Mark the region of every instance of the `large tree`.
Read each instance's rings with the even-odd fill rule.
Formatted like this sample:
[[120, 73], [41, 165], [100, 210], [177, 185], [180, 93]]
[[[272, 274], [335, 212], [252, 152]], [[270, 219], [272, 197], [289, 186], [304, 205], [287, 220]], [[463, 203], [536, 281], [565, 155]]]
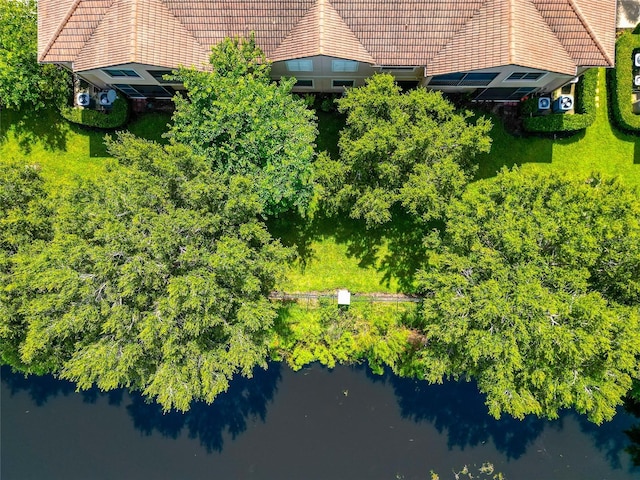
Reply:
[[640, 270], [640, 203], [635, 193], [614, 180], [605, 180], [597, 176], [581, 181], [554, 174], [528, 174], [515, 170], [501, 172], [496, 179], [475, 185], [449, 207], [444, 238], [418, 276], [420, 287], [425, 297], [419, 328], [425, 337], [425, 346], [417, 350], [407, 366], [409, 372], [432, 381], [441, 381], [445, 376], [474, 378], [487, 398], [488, 409], [496, 417], [505, 412], [519, 418], [529, 413], [554, 418], [560, 408], [574, 408], [597, 423], [611, 418], [638, 372], [637, 356], [640, 352], [640, 329], [638, 309]]
[[289, 252], [271, 238], [263, 223], [258, 220], [262, 208], [250, 179], [240, 176], [224, 176], [212, 171], [208, 162], [181, 145], [165, 147], [124, 134], [108, 144], [109, 150], [122, 164], [97, 182], [84, 182], [63, 198], [52, 223], [56, 226], [53, 239], [36, 241], [12, 255], [12, 280], [4, 287], [20, 293], [15, 300], [26, 330], [19, 354], [28, 371], [53, 371], [85, 388], [95, 385], [106, 390], [124, 386], [139, 390], [168, 408], [187, 409], [192, 400], [212, 401], [217, 394], [227, 389], [229, 379], [238, 372], [249, 377], [255, 365], [266, 365], [266, 335], [276, 315], [267, 297], [284, 268]]
[[176, 109], [168, 136], [175, 142], [190, 146], [198, 153], [206, 156], [218, 172], [247, 175], [255, 183], [267, 214], [276, 214], [294, 208], [305, 212], [313, 194], [312, 167], [314, 155], [314, 144], [317, 132], [313, 112], [307, 109], [303, 101], [291, 94], [294, 79], [272, 82], [269, 76], [270, 66], [252, 38], [246, 39], [226, 39], [212, 50], [211, 61], [212, 72], [205, 72], [184, 68], [175, 73], [175, 78], [183, 83], [187, 91], [187, 97], [175, 96]]
[[24, 325], [15, 307], [19, 293], [9, 287], [13, 272], [13, 259], [19, 250], [38, 240], [47, 240], [51, 238], [52, 230], [50, 219], [51, 211], [49, 207], [43, 181], [36, 166], [26, 166], [15, 163], [4, 163], [0, 169], [0, 363], [7, 363], [19, 368], [21, 364], [19, 350], [25, 331]]
[[49, 102], [57, 104], [65, 101], [69, 91], [69, 75], [67, 71], [54, 65], [39, 65], [37, 61], [37, 0], [0, 0], [0, 105], [18, 109], [22, 107], [41, 109]]
[[317, 176], [329, 206], [348, 210], [351, 217], [365, 220], [369, 226], [385, 223], [391, 219], [393, 206], [401, 206], [410, 214], [425, 221], [441, 218], [446, 204], [461, 193], [475, 171], [473, 160], [475, 153], [489, 151], [491, 142], [488, 136], [491, 126], [488, 120], [480, 118], [473, 122], [470, 113], [460, 112], [438, 92], [420, 88], [402, 94], [391, 75], [384, 74], [372, 76], [364, 87], [347, 90], [346, 95], [337, 101], [340, 112], [347, 114], [346, 126], [340, 134], [340, 161], [322, 155], [317, 161]]

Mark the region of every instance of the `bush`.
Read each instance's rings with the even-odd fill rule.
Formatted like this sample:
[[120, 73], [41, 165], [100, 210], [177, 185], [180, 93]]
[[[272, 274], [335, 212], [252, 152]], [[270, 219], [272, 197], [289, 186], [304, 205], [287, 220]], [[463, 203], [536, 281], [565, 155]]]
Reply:
[[640, 36], [626, 31], [619, 38], [616, 43], [616, 68], [610, 71], [609, 77], [612, 105], [612, 117], [614, 121], [621, 129], [629, 131], [636, 131], [640, 130], [640, 116], [633, 113], [631, 100], [632, 96], [633, 70], [633, 54], [635, 49], [640, 49]]
[[123, 126], [128, 119], [129, 107], [127, 100], [122, 98], [117, 98], [113, 104], [112, 108], [108, 113], [91, 109], [84, 109], [77, 107], [64, 106], [60, 108], [60, 112], [63, 118], [72, 123], [92, 127], [107, 129], [111, 129]]
[[[585, 72], [581, 77], [576, 88], [576, 105], [574, 114], [565, 114], [559, 113], [540, 116], [532, 116], [524, 119], [523, 123], [525, 131], [534, 132], [545, 132], [549, 133], [558, 132], [567, 132], [581, 130], [586, 128], [594, 123], [596, 116], [596, 105], [595, 101], [598, 78], [598, 69], [593, 68]], [[537, 99], [530, 99], [529, 105], [525, 105], [526, 111], [531, 114], [533, 102], [537, 102]], [[535, 108], [537, 111], [537, 104]]]

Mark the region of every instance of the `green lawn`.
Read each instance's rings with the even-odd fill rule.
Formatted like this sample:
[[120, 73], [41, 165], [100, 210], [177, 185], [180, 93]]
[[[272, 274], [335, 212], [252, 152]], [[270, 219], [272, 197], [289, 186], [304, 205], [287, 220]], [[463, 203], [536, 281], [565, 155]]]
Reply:
[[[368, 231], [359, 223], [346, 218], [323, 218], [319, 216], [312, 221], [295, 218], [282, 218], [269, 223], [272, 233], [288, 245], [296, 245], [299, 255], [298, 260], [288, 268], [288, 280], [278, 287], [287, 291], [328, 291], [343, 287], [360, 293], [410, 291], [415, 268], [420, 262], [423, 252], [421, 231], [407, 220], [397, 221], [378, 231]], [[613, 129], [609, 123], [604, 72], [600, 71], [599, 83], [599, 106], [595, 123], [584, 132], [569, 138], [556, 140], [536, 137], [516, 138], [506, 132], [499, 119], [495, 118], [492, 134], [494, 141], [491, 152], [479, 158], [478, 179], [493, 177], [503, 166], [521, 165], [526, 170], [554, 169], [585, 176], [594, 171], [620, 176], [629, 185], [640, 186], [640, 137], [623, 134]], [[69, 125], [53, 111], [30, 115], [3, 110], [0, 114], [0, 161], [14, 160], [41, 164], [44, 177], [51, 183], [53, 191], [59, 191], [79, 177], [98, 178], [109, 159], [103, 143], [104, 133]], [[344, 120], [338, 115], [318, 112], [319, 130], [318, 148], [337, 156], [337, 137]], [[150, 114], [129, 125], [128, 129], [137, 135], [160, 141], [171, 117], [161, 114]]]
[[[15, 161], [41, 165], [43, 176], [52, 185], [51, 190], [55, 192], [60, 191], [73, 182], [76, 177], [97, 178], [103, 173], [109, 157], [104, 144], [105, 132], [85, 128], [70, 124], [61, 118], [55, 109], [31, 114], [2, 109], [0, 113], [0, 161]], [[130, 124], [129, 129], [134, 133], [159, 141], [169, 119], [169, 115], [152, 114], [144, 117], [139, 121]]]
[[604, 70], [599, 71], [599, 106], [594, 124], [585, 131], [569, 138], [556, 140], [536, 137], [516, 138], [507, 133], [501, 123], [494, 118], [494, 127], [491, 134], [494, 140], [491, 152], [479, 158], [479, 178], [491, 177], [503, 166], [521, 165], [524, 170], [541, 171], [545, 169], [553, 169], [587, 177], [592, 171], [598, 171], [608, 175], [618, 175], [629, 185], [640, 187], [640, 137], [624, 134], [612, 128], [609, 119]]

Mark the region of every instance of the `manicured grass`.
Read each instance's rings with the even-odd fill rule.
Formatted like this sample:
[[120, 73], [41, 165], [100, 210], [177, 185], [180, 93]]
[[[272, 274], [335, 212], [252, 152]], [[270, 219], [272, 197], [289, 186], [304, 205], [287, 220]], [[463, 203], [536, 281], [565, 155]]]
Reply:
[[[329, 291], [344, 287], [360, 293], [411, 291], [415, 269], [419, 266], [424, 250], [421, 230], [406, 219], [394, 222], [377, 231], [367, 231], [362, 224], [346, 218], [317, 218], [313, 221], [296, 218], [282, 219], [270, 223], [270, 231], [287, 245], [296, 245], [299, 255], [298, 260], [289, 266], [288, 277], [278, 288], [287, 291]], [[599, 75], [599, 95], [596, 122], [585, 131], [569, 138], [555, 140], [538, 137], [515, 138], [507, 132], [496, 117], [492, 134], [494, 141], [491, 152], [478, 158], [479, 168], [478, 179], [492, 178], [503, 166], [521, 165], [524, 170], [540, 171], [550, 169], [567, 172], [585, 177], [595, 171], [610, 175], [618, 175], [629, 185], [640, 186], [640, 137], [620, 133], [611, 127], [608, 116], [605, 76], [602, 70]], [[98, 178], [104, 171], [108, 156], [103, 143], [104, 133], [69, 125], [54, 112], [44, 112], [34, 115], [2, 110], [0, 114], [0, 162], [12, 160], [41, 164], [44, 175], [56, 192], [78, 177]], [[336, 158], [338, 134], [345, 122], [341, 116], [318, 111], [319, 129], [318, 150], [327, 150]], [[171, 116], [163, 114], [150, 114], [129, 125], [128, 129], [137, 135], [161, 142]]]
[[385, 278], [385, 272], [379, 268], [389, 251], [384, 243], [374, 254], [375, 258], [372, 264], [363, 263], [361, 259], [349, 252], [349, 245], [345, 243], [339, 243], [334, 236], [330, 235], [313, 241], [309, 245], [310, 255], [304, 259], [299, 259], [288, 268], [287, 279], [278, 289], [289, 292], [327, 291], [342, 288], [348, 288], [351, 292], [361, 293], [384, 292], [395, 292], [399, 291], [397, 279], [393, 278]]
[[97, 178], [103, 171], [106, 158], [106, 151], [102, 142], [103, 133], [90, 131], [72, 125], [61, 118], [56, 110], [49, 110], [36, 113], [16, 112], [4, 109], [0, 113], [0, 158], [2, 162], [14, 161], [41, 165], [43, 177], [52, 184], [52, 191], [56, 191], [73, 181], [76, 176], [91, 178]]
[[[412, 225], [389, 225], [387, 235], [367, 231], [359, 224], [352, 222], [349, 234], [342, 232], [346, 220], [326, 222], [321, 235], [309, 235], [288, 243], [304, 244], [304, 260], [291, 266], [287, 282], [280, 287], [288, 291], [328, 290], [343, 287], [359, 292], [385, 292], [402, 291], [407, 292], [411, 289], [413, 269], [420, 264], [420, 231], [412, 231]], [[613, 128], [609, 121], [605, 77], [602, 69], [599, 73], [598, 108], [594, 124], [585, 131], [568, 138], [558, 139], [531, 136], [522, 138], [513, 136], [506, 131], [499, 118], [493, 118], [494, 126], [492, 131], [493, 145], [490, 153], [478, 157], [478, 180], [493, 177], [502, 168], [520, 164], [524, 170], [538, 171], [555, 170], [586, 177], [593, 172], [620, 176], [626, 184], [640, 187], [640, 137], [624, 134]], [[338, 115], [318, 115], [320, 136], [318, 145], [325, 149], [332, 144], [336, 144], [342, 120]]]
[[[104, 144], [105, 131], [84, 128], [70, 123], [61, 118], [57, 110], [53, 109], [35, 113], [14, 111], [3, 109], [0, 113], [0, 162], [14, 161], [41, 165], [43, 176], [50, 185], [51, 190], [55, 193], [62, 191], [74, 182], [77, 177], [93, 179], [99, 178], [110, 158]], [[128, 128], [135, 133], [156, 140], [163, 140], [160, 135], [166, 131], [166, 124], [170, 119], [169, 115], [151, 114], [133, 122]]]
[[594, 124], [583, 132], [568, 138], [558, 139], [534, 137], [516, 138], [506, 132], [499, 119], [494, 118], [494, 127], [492, 131], [493, 144], [491, 152], [478, 158], [479, 167], [478, 178], [485, 178], [493, 176], [504, 166], [521, 165], [524, 170], [541, 171], [548, 169], [566, 172], [585, 177], [596, 171], [609, 175], [618, 175], [627, 185], [640, 187], [640, 137], [622, 133], [612, 127], [609, 119], [604, 69], [599, 71], [599, 84], [598, 107]]

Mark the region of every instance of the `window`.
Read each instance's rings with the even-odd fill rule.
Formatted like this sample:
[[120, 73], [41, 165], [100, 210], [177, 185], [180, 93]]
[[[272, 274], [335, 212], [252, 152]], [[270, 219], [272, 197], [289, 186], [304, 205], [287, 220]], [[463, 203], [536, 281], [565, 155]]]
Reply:
[[105, 69], [102, 71], [111, 77], [135, 77], [139, 78], [140, 76], [134, 70], [128, 69]]
[[497, 77], [498, 73], [496, 72], [468, 73], [459, 72], [455, 73], [434, 76], [429, 83], [429, 85], [436, 86], [485, 86], [489, 84]]
[[353, 87], [354, 85], [354, 80], [332, 80], [332, 88], [349, 87]]
[[168, 70], [148, 70], [147, 73], [148, 73], [157, 81], [162, 84], [173, 83], [179, 83], [174, 80], [170, 81], [165, 80], [163, 77], [166, 75], [170, 75], [172, 71]]
[[460, 81], [464, 78], [465, 74], [463, 73], [454, 73], [450, 74], [446, 74], [442, 75], [434, 76], [429, 83], [429, 85], [440, 86], [457, 86]]
[[332, 72], [358, 72], [358, 62], [354, 61], [346, 60], [332, 60]]
[[298, 79], [294, 87], [309, 88], [313, 88], [314, 84], [313, 85], [313, 80], [309, 79]]
[[171, 98], [175, 92], [171, 87], [164, 87], [157, 85], [139, 85], [113, 84], [116, 88], [131, 98], [145, 98], [149, 97], [162, 98]]
[[545, 75], [545, 73], [539, 72], [514, 72], [504, 81], [516, 81], [520, 80], [531, 81], [536, 81]]
[[306, 72], [313, 72], [313, 61], [310, 59], [299, 59], [297, 60], [292, 60], [286, 61], [286, 64], [288, 71], [295, 72], [303, 71]]
[[490, 72], [488, 73], [467, 73], [465, 77], [461, 80], [460, 85], [471, 86], [484, 86], [489, 84], [499, 74]]
[[531, 93], [537, 89], [534, 87], [523, 87], [519, 88], [488, 88], [483, 90], [474, 100], [489, 101], [518, 101], [523, 97]]
[[144, 96], [136, 91], [136, 90], [129, 85], [123, 84], [114, 84], [115, 87], [126, 95], [131, 98], [144, 98]]
[[380, 71], [401, 71], [412, 72], [414, 71], [416, 67], [406, 66], [382, 66]]

